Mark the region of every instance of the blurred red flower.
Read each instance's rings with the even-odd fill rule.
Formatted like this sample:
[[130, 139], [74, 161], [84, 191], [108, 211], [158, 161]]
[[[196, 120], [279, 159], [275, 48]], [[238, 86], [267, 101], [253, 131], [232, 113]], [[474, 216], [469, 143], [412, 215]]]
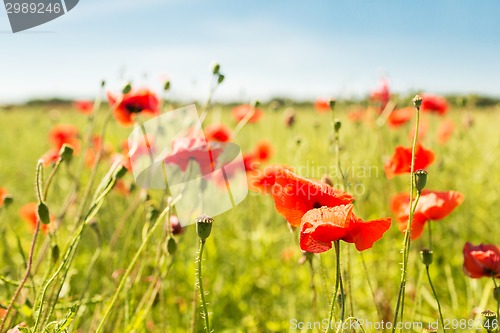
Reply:
[[[414, 218], [412, 223], [411, 238], [415, 239], [419, 237], [423, 231], [426, 222], [432, 220], [439, 220], [444, 218], [450, 214], [453, 210], [463, 202], [464, 198], [463, 194], [459, 192], [453, 191], [438, 192], [438, 191], [423, 190], [415, 211]], [[394, 213], [400, 222], [399, 226], [400, 230], [404, 232], [406, 230], [410, 211], [409, 194], [405, 193], [401, 193], [393, 197], [391, 204], [391, 209]]]
[[277, 211], [294, 227], [300, 226], [302, 217], [309, 210], [325, 206], [330, 207], [351, 203], [354, 199], [352, 195], [332, 187], [326, 184], [300, 177], [284, 167], [275, 166], [274, 177], [275, 182], [272, 188], [272, 194]]
[[272, 146], [270, 142], [266, 141], [261, 141], [256, 144], [256, 145], [252, 153], [258, 161], [263, 162], [267, 161], [270, 157], [272, 154]]
[[49, 133], [49, 139], [56, 150], [59, 151], [64, 144], [68, 144], [73, 148], [75, 153], [77, 153], [80, 147], [79, 138], [79, 131], [75, 126], [67, 124], [58, 124], [53, 127]]
[[325, 112], [327, 112], [331, 110], [330, 107], [330, 101], [331, 100], [327, 99], [320, 98], [315, 101], [314, 106], [315, 110], [322, 113]]
[[353, 111], [348, 113], [347, 116], [349, 120], [355, 123], [357, 122], [361, 122], [367, 118], [367, 111], [363, 110], [359, 110], [357, 111]]
[[132, 91], [128, 93], [118, 97], [109, 92], [107, 94], [108, 101], [115, 117], [118, 122], [119, 123], [124, 126], [129, 126], [133, 124], [135, 116], [140, 113], [153, 116], [160, 114], [159, 104], [159, 100], [156, 94], [147, 89], [141, 89], [136, 91]]
[[431, 112], [436, 113], [440, 115], [444, 115], [447, 112], [448, 108], [448, 104], [447, 100], [443, 97], [435, 95], [422, 95], [422, 99], [421, 110], [425, 112]]
[[500, 278], [500, 248], [495, 245], [488, 245], [482, 244], [475, 246], [468, 242], [465, 245], [463, 251], [464, 259], [463, 270], [466, 275], [472, 278], [491, 277]]
[[96, 135], [92, 137], [92, 143], [89, 147], [86, 153], [85, 158], [85, 163], [87, 167], [92, 167], [98, 154], [102, 146], [102, 153], [101, 160], [110, 157], [113, 151], [113, 146], [107, 143], [105, 143], [103, 147], [102, 144], [102, 140], [101, 136]]
[[74, 103], [74, 107], [80, 112], [84, 114], [89, 114], [92, 112], [93, 108], [93, 102], [91, 101], [83, 100], [81, 101], [75, 101]]
[[53, 148], [48, 151], [38, 159], [41, 161], [42, 165], [45, 166], [45, 167], [50, 165], [56, 163], [59, 158], [59, 150]]
[[396, 109], [392, 111], [387, 120], [390, 127], [398, 127], [406, 123], [415, 115], [415, 111], [413, 107], [404, 107], [406, 108]]
[[371, 92], [370, 96], [371, 100], [375, 101], [380, 102], [381, 108], [382, 110], [388, 102], [390, 98], [390, 94], [389, 87], [387, 80], [383, 77], [379, 82], [378, 86]]
[[227, 142], [231, 140], [232, 134], [231, 130], [226, 126], [223, 124], [212, 124], [208, 126], [207, 126], [204, 131], [206, 140], [208, 141], [212, 141]]
[[[25, 205], [21, 207], [19, 212], [22, 219], [29, 223], [30, 227], [34, 230], [36, 226], [38, 219], [38, 204], [33, 202], [31, 203], [25, 204]], [[41, 226], [41, 230], [45, 233], [46, 233], [48, 229], [48, 225], [42, 223]], [[51, 213], [50, 217], [51, 221], [55, 220]]]
[[177, 216], [173, 215], [171, 215], [170, 218], [170, 223], [171, 233], [174, 235], [178, 235], [182, 234], [185, 230], [185, 228], [183, 228]]
[[172, 153], [167, 156], [164, 160], [167, 163], [176, 164], [182, 171], [186, 171], [191, 160], [196, 161], [202, 175], [206, 175], [212, 173], [215, 169], [216, 162], [219, 156], [223, 151], [220, 143], [214, 142], [206, 142], [204, 138], [200, 137], [184, 137], [182, 138], [178, 138], [173, 141], [172, 148]]
[[[398, 146], [390, 160], [386, 161], [384, 167], [386, 176], [390, 179], [397, 175], [411, 172], [412, 147], [408, 148]], [[425, 149], [421, 144], [417, 144], [416, 148], [415, 157], [415, 170], [424, 169], [428, 167], [434, 160], [434, 153], [430, 150]]]
[[2, 207], [4, 202], [5, 197], [9, 194], [8, 193], [4, 188], [0, 188], [0, 207]]
[[252, 106], [248, 104], [243, 104], [232, 109], [232, 114], [235, 120], [238, 122], [242, 121], [244, 118], [249, 117], [248, 119], [248, 123], [255, 123], [261, 119], [263, 115], [263, 111], [259, 108], [255, 108]]
[[332, 248], [332, 241], [343, 240], [350, 243], [354, 243], [358, 251], [362, 251], [371, 248], [375, 242], [381, 238], [386, 231], [390, 228], [391, 222], [391, 218], [378, 219], [365, 222], [352, 213], [353, 208], [352, 204], [331, 207], [323, 207], [310, 210], [303, 215], [302, 219], [300, 238], [300, 243], [301, 249], [308, 252], [317, 253], [324, 252]]
[[437, 131], [437, 141], [442, 144], [445, 144], [451, 137], [454, 131], [455, 126], [454, 122], [450, 119], [445, 119], [440, 123], [438, 128]]

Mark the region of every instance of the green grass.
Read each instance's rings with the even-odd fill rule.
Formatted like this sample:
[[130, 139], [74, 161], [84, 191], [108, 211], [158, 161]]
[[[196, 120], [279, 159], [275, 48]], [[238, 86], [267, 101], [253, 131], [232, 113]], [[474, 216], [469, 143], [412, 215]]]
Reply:
[[[314, 283], [317, 293], [317, 305], [312, 307], [311, 270], [307, 264], [297, 264], [302, 255], [298, 243], [298, 232], [291, 233], [285, 220], [276, 212], [271, 198], [250, 193], [246, 199], [234, 209], [215, 218], [212, 234], [208, 240], [204, 254], [203, 273], [211, 324], [216, 332], [299, 332], [291, 328], [291, 319], [301, 322], [320, 322], [328, 317], [329, 304], [335, 280], [335, 258], [333, 250], [313, 257]], [[437, 144], [435, 132], [441, 118], [425, 113], [430, 129], [423, 143], [436, 153], [436, 161], [430, 166], [427, 188], [435, 190], [457, 190], [464, 194], [466, 200], [449, 217], [433, 224], [434, 263], [431, 267], [431, 275], [441, 302], [445, 319], [474, 319], [479, 309], [496, 309], [491, 279], [472, 280], [462, 273], [464, 242], [498, 244], [500, 237], [499, 182], [500, 137], [498, 133], [499, 110], [467, 110], [474, 118], [474, 126], [466, 129], [462, 124], [467, 111], [455, 109], [445, 116], [455, 121], [456, 127], [452, 137], [445, 145]], [[89, 264], [96, 250], [96, 234], [89, 227], [85, 232], [51, 320], [64, 318], [72, 303], [82, 303], [73, 327], [76, 332], [89, 332], [95, 328], [118, 284], [121, 275], [141, 243], [147, 228], [145, 202], [137, 199], [142, 195], [137, 190], [126, 197], [114, 191], [107, 197], [95, 220], [103, 241], [101, 254], [92, 273], [86, 293], [82, 296]], [[50, 128], [57, 123], [74, 123], [84, 134], [86, 117], [70, 109], [50, 110], [46, 108], [19, 107], [8, 111], [0, 111], [0, 185], [13, 195], [15, 204], [0, 213], [0, 228], [6, 240], [1, 249], [0, 275], [14, 281], [20, 280], [24, 272], [23, 258], [16, 244], [16, 233], [19, 237], [26, 257], [33, 232], [18, 215], [19, 207], [35, 200], [34, 184], [36, 160], [50, 148], [47, 138]], [[384, 161], [390, 157], [396, 145], [411, 146], [410, 124], [394, 130], [371, 123], [355, 124], [346, 119], [347, 108], [339, 106], [334, 115], [342, 121], [340, 137], [342, 167], [349, 171], [350, 192], [356, 196], [355, 213], [364, 219], [390, 216], [389, 203], [393, 194], [409, 190], [409, 174], [388, 181], [383, 170]], [[329, 114], [319, 114], [307, 107], [296, 108], [297, 123], [291, 129], [283, 126], [283, 108], [275, 111], [266, 108], [265, 117], [259, 123], [246, 125], [236, 139], [243, 151], [250, 151], [261, 138], [270, 141], [275, 148], [270, 163], [287, 164], [296, 167], [297, 172], [306, 177], [319, 178], [335, 164], [335, 154], [330, 150], [331, 131]], [[402, 235], [394, 221], [392, 227], [374, 247], [364, 252], [365, 270], [360, 255], [351, 244], [342, 243], [343, 269], [347, 271], [347, 314], [369, 321], [392, 320], [399, 285]], [[160, 292], [144, 320], [137, 323], [136, 332], [189, 332], [192, 312], [195, 260], [198, 242], [195, 228], [192, 224], [178, 239], [178, 247], [172, 268], [161, 284]], [[165, 237], [160, 228], [134, 270], [106, 326], [106, 332], [126, 332], [137, 317], [135, 309], [151, 283], [149, 279], [160, 265], [158, 254]], [[439, 316], [419, 258], [419, 250], [427, 246], [427, 233], [412, 243], [404, 321], [435, 322]], [[52, 212], [58, 212], [68, 194], [72, 182], [63, 167], [55, 180], [47, 203]], [[33, 294], [28, 287], [20, 298], [17, 322], [33, 323]], [[74, 224], [75, 207], [70, 207], [56, 241], [64, 253]], [[116, 147], [127, 138], [130, 129], [124, 129], [112, 121], [106, 139]], [[0, 280], [0, 305], [7, 305], [16, 287]], [[226, 107], [215, 107], [212, 119], [220, 119], [231, 127], [236, 126]], [[51, 262], [47, 258], [33, 279], [38, 291]], [[111, 164], [103, 160], [98, 175], [103, 176]], [[36, 258], [48, 236], [42, 235], [35, 254]], [[124, 215], [135, 200], [139, 204], [128, 217]], [[203, 323], [197, 309], [197, 332], [202, 331]], [[99, 130], [107, 109], [101, 108], [98, 121]], [[162, 193], [151, 192], [152, 200], [158, 201]], [[83, 188], [88, 180], [88, 172], [80, 180]], [[374, 289], [375, 300], [368, 286], [368, 278]], [[130, 183], [134, 180], [129, 173], [125, 181]]]

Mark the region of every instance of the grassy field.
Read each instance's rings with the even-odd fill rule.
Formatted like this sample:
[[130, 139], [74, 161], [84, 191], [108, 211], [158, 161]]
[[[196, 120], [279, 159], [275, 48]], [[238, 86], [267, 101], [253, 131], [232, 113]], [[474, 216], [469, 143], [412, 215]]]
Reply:
[[[215, 332], [299, 332], [299, 322], [320, 322], [327, 319], [335, 280], [335, 255], [333, 250], [314, 256], [311, 265], [299, 263], [302, 253], [298, 244], [298, 230], [291, 231], [283, 217], [276, 212], [272, 198], [249, 192], [248, 198], [233, 210], [216, 217], [204, 254], [203, 273], [211, 324]], [[437, 143], [436, 132], [442, 118], [433, 114], [424, 114], [429, 130], [421, 143], [435, 152], [436, 160], [428, 169], [428, 190], [455, 190], [463, 193], [465, 200], [449, 217], [432, 223], [434, 262], [430, 269], [444, 317], [451, 325], [453, 320], [478, 319], [485, 308], [496, 310], [492, 279], [471, 279], [462, 273], [463, 247], [466, 242], [494, 244], [500, 241], [499, 183], [500, 137], [498, 133], [499, 109], [454, 108], [445, 117], [456, 123], [452, 137], [444, 144]], [[409, 191], [409, 173], [388, 180], [384, 172], [384, 164], [398, 145], [410, 147], [410, 132], [415, 120], [396, 129], [376, 125], [374, 119], [356, 123], [348, 120], [348, 113], [358, 109], [339, 104], [334, 116], [342, 121], [340, 133], [340, 161], [348, 176], [349, 186], [346, 190], [356, 197], [355, 213], [365, 220], [389, 216], [393, 217], [392, 227], [372, 248], [359, 254], [352, 244], [341, 243], [342, 263], [347, 301], [346, 314], [372, 323], [392, 320], [399, 287], [403, 236], [390, 209], [390, 198], [397, 193]], [[79, 305], [70, 325], [70, 332], [94, 332], [132, 258], [145, 238], [151, 223], [147, 218], [148, 205], [163, 211], [162, 193], [150, 191], [150, 200], [146, 202], [144, 191], [137, 189], [126, 195], [114, 190], [109, 194], [94, 219], [93, 227], [84, 231], [74, 259], [63, 282], [59, 275], [48, 290], [47, 299], [52, 299], [60, 286], [60, 296], [50, 317], [45, 323], [66, 318], [72, 306]], [[84, 137], [87, 118], [70, 107], [43, 107], [21, 107], [0, 111], [0, 187], [4, 188], [14, 197], [14, 204], [0, 211], [1, 262], [0, 267], [0, 305], [6, 308], [24, 272], [33, 230], [19, 215], [20, 206], [36, 200], [34, 185], [37, 159], [50, 148], [48, 133], [55, 124], [74, 124]], [[198, 243], [195, 226], [190, 225], [184, 234], [175, 237], [178, 247], [174, 256], [165, 252], [166, 234], [162, 227], [158, 229], [130, 275], [105, 325], [105, 332], [190, 332], [194, 313], [196, 320], [196, 332], [203, 330], [198, 297], [194, 292], [196, 258]], [[284, 107], [274, 110], [264, 105], [264, 116], [261, 121], [245, 126], [234, 141], [247, 153], [259, 140], [267, 140], [272, 144], [273, 153], [268, 164], [285, 164], [295, 167], [296, 172], [305, 177], [318, 179], [328, 172], [337, 184], [334, 153], [331, 148], [332, 132], [329, 113], [318, 113], [311, 107], [295, 107], [296, 124], [288, 129], [283, 122]], [[75, 227], [79, 199], [69, 207], [56, 236], [40, 234], [34, 257], [36, 274], [29, 278], [15, 308], [17, 314], [12, 326], [22, 322], [33, 328], [36, 316], [36, 301], [45, 279], [59, 266]], [[429, 323], [438, 320], [437, 308], [418, 251], [427, 246], [428, 238], [425, 232], [411, 247], [404, 321]], [[68, 167], [62, 166], [54, 180], [47, 201], [50, 212], [57, 216], [76, 182], [71, 175], [78, 170], [80, 154]], [[117, 150], [131, 130], [111, 121], [105, 140]], [[206, 123], [222, 121], [232, 129], [236, 126], [228, 107], [215, 106]], [[112, 164], [106, 159], [99, 164], [97, 180], [91, 193]], [[95, 133], [99, 133], [109, 108], [99, 110]], [[89, 179], [90, 171], [86, 169], [81, 178], [77, 180], [82, 194]], [[61, 256], [55, 263], [51, 258], [50, 248], [59, 245]], [[131, 173], [125, 175], [124, 184], [133, 184]], [[46, 180], [52, 167], [46, 167], [43, 172]], [[473, 119], [473, 125], [464, 126], [467, 119]], [[457, 327], [456, 332], [474, 331]], [[198, 303], [193, 312], [193, 298]]]

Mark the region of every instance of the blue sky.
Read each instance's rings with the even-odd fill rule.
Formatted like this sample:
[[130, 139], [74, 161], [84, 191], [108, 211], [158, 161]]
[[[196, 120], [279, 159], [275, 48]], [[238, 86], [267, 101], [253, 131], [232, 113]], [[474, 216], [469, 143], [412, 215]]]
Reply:
[[404, 1], [400, 0], [368, 1], [347, 0], [339, 1], [246, 1], [224, 0], [219, 1], [163, 0], [80, 0], [79, 5], [63, 17], [25, 32], [12, 35], [5, 10], [0, 7], [0, 102], [13, 102], [35, 97], [59, 96], [73, 98], [88, 98], [94, 95], [101, 80], [105, 79], [111, 87], [120, 87], [122, 80], [132, 80], [136, 86], [147, 86], [159, 89], [164, 77], [171, 78], [174, 98], [204, 99], [208, 90], [210, 64], [215, 60], [220, 62], [227, 79], [216, 94], [219, 100], [241, 100], [264, 99], [274, 96], [288, 96], [300, 99], [332, 96], [347, 97], [365, 94], [376, 86], [380, 76], [388, 77], [392, 90], [402, 92], [416, 89], [436, 93], [471, 92], [500, 96], [500, 2], [495, 0], [469, 1]]

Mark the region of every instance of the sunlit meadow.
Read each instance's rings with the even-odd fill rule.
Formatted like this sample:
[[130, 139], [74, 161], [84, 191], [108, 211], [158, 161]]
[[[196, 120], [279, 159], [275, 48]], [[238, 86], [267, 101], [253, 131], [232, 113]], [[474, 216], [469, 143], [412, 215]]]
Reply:
[[430, 94], [394, 95], [384, 80], [364, 101], [335, 100], [328, 96], [305, 104], [282, 99], [268, 102], [242, 101], [240, 106], [217, 103], [217, 87], [226, 83], [219, 67], [213, 69], [212, 94], [198, 107], [207, 141], [236, 142], [242, 150], [249, 187], [248, 197], [233, 209], [217, 216], [201, 216], [183, 229], [175, 216], [175, 199], [167, 191], [143, 189], [134, 182], [126, 141], [133, 125], [185, 105], [170, 100], [170, 81], [161, 92], [130, 84], [121, 91], [109, 91], [104, 82], [95, 100], [75, 103], [23, 105], [0, 109], [0, 239], [0, 306], [1, 332], [377, 332], [470, 332], [474, 331], [495, 332], [500, 298], [499, 182], [500, 137], [498, 133], [499, 106], [478, 106], [474, 97], [444, 98]]

